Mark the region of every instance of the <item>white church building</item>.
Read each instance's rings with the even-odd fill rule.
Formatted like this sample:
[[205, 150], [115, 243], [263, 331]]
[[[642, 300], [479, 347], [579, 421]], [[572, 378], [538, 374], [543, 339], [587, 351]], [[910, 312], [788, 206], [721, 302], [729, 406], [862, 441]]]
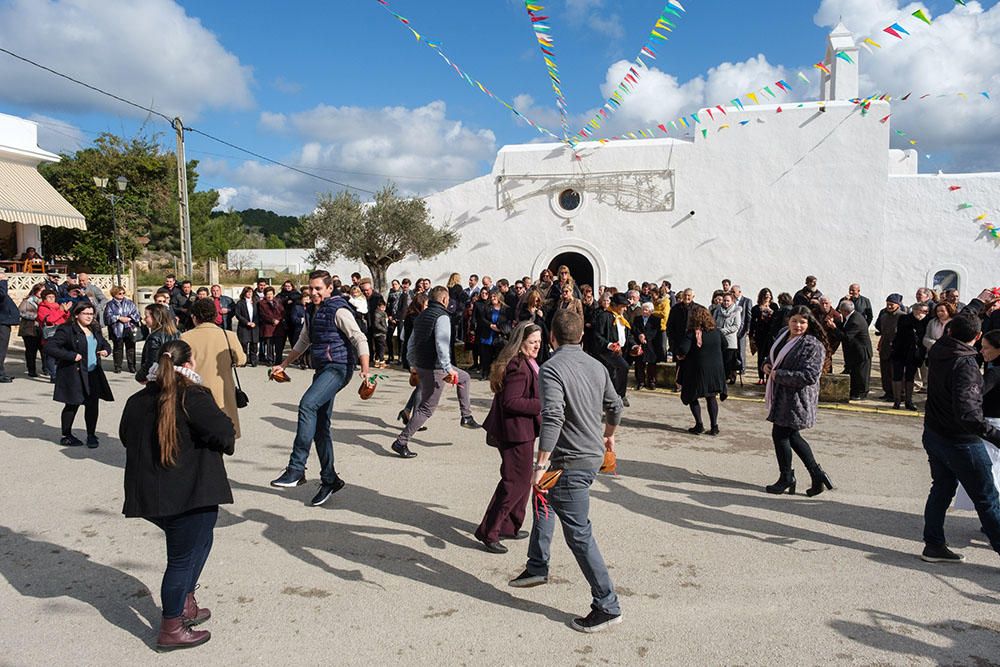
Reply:
[[[670, 280], [675, 290], [692, 286], [703, 302], [725, 276], [741, 286], [752, 299], [760, 287], [791, 292], [801, 287], [807, 273], [818, 277], [820, 291], [838, 298], [856, 281], [876, 304], [891, 292], [901, 292], [909, 300], [918, 286], [960, 287], [965, 296], [1000, 283], [1000, 248], [973, 218], [1000, 202], [1000, 173], [918, 175], [918, 152], [890, 149], [891, 122], [879, 122], [892, 111], [888, 102], [874, 101], [866, 113], [850, 100], [859, 97], [858, 54], [852, 35], [840, 25], [830, 34], [820, 102], [774, 104], [728, 109], [694, 128], [693, 137], [583, 143], [574, 151], [561, 143], [514, 145], [501, 148], [491, 173], [426, 198], [435, 221], [460, 233], [459, 247], [430, 261], [406, 260], [390, 268], [389, 278], [425, 276], [442, 283], [452, 271], [515, 279], [566, 263], [580, 283], [624, 286], [628, 280]], [[330, 268], [344, 276], [358, 266], [340, 261]], [[962, 202], [976, 202], [976, 209], [958, 210]], [[834, 56], [845, 50], [854, 63]]]

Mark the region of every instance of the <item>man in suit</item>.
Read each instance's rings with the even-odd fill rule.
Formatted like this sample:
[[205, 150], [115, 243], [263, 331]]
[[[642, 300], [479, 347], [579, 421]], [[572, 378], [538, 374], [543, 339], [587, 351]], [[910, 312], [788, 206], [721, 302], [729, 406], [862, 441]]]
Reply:
[[869, 325], [873, 322], [874, 316], [872, 305], [869, 299], [861, 294], [861, 286], [856, 283], [850, 285], [849, 289], [848, 298], [855, 304], [855, 310], [861, 314]]
[[652, 302], [644, 302], [641, 307], [641, 312], [632, 322], [632, 332], [641, 348], [641, 354], [634, 357], [633, 364], [635, 369], [636, 389], [655, 389], [656, 368], [662, 343], [661, 318], [653, 313], [654, 309]]
[[628, 365], [626, 358], [636, 344], [631, 331], [631, 324], [626, 320], [624, 313], [630, 302], [625, 294], [617, 293], [612, 296], [607, 310], [600, 311], [596, 316], [593, 335], [594, 354], [607, 368], [615, 389], [625, 406], [629, 405], [626, 395], [627, 387]]
[[850, 374], [851, 380], [850, 400], [863, 400], [868, 394], [873, 351], [867, 323], [862, 315], [855, 310], [854, 302], [847, 300], [843, 300], [838, 308], [844, 317], [844, 321], [837, 332], [837, 337], [841, 340], [845, 362], [845, 370]]
[[730, 290], [733, 295], [736, 304], [741, 312], [741, 326], [738, 332], [738, 344], [737, 348], [738, 366], [739, 373], [744, 373], [746, 366], [746, 346], [751, 317], [751, 312], [754, 305], [753, 301], [744, 295], [740, 285], [733, 285]]

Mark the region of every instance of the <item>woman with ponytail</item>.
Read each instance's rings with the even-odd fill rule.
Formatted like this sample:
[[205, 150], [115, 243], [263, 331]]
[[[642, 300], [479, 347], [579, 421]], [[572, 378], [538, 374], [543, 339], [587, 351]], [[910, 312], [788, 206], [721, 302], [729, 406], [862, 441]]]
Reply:
[[118, 435], [126, 448], [123, 513], [128, 517], [143, 517], [164, 531], [166, 540], [167, 564], [161, 584], [162, 620], [156, 647], [160, 651], [194, 647], [209, 640], [210, 632], [191, 629], [211, 617], [209, 610], [198, 606], [193, 593], [211, 549], [219, 504], [231, 504], [233, 500], [222, 456], [234, 452], [235, 431], [231, 420], [216, 404], [210, 392], [201, 386], [190, 346], [180, 339], [163, 343], [156, 361], [148, 371], [149, 383], [129, 399], [124, 409]]

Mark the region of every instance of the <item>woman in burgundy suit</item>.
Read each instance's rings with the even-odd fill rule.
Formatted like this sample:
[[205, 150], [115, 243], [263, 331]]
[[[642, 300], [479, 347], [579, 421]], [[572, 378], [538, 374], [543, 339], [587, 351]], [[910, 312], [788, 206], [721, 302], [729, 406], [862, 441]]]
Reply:
[[525, 321], [511, 333], [510, 339], [490, 368], [490, 384], [494, 394], [491, 409], [483, 425], [487, 432], [487, 444], [499, 448], [501, 458], [501, 479], [491, 500], [481, 523], [475, 532], [475, 536], [490, 553], [505, 553], [509, 550], [501, 543], [501, 539], [525, 539], [529, 532], [521, 530], [531, 489], [534, 446], [541, 424], [541, 401], [538, 375], [539, 371], [536, 360], [541, 344], [541, 328]]

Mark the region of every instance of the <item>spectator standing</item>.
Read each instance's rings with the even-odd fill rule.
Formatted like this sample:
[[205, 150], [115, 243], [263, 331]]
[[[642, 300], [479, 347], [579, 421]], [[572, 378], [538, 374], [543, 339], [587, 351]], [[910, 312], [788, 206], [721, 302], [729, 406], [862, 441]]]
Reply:
[[72, 320], [59, 326], [49, 342], [46, 352], [57, 361], [56, 377], [53, 400], [64, 404], [61, 416], [61, 446], [77, 446], [85, 444], [72, 434], [73, 423], [80, 406], [85, 407], [86, 444], [89, 449], [100, 446], [96, 433], [100, 400], [113, 401], [113, 395], [100, 362], [101, 358], [108, 356], [111, 350], [96, 321], [95, 308], [88, 300], [75, 305], [71, 313]]
[[167, 274], [165, 277], [165, 284], [158, 290], [164, 290], [169, 294], [168, 299], [181, 292], [181, 288], [176, 279], [175, 274]]
[[128, 517], [144, 518], [165, 532], [167, 563], [161, 582], [162, 618], [156, 645], [158, 651], [192, 648], [210, 640], [210, 632], [191, 629], [212, 617], [210, 610], [198, 606], [195, 590], [211, 549], [219, 504], [231, 504], [233, 500], [222, 456], [234, 453], [235, 433], [232, 424], [201, 384], [190, 346], [182, 341], [171, 341], [161, 348], [154, 379], [127, 401], [119, 428], [119, 437], [126, 450], [123, 514]]
[[607, 309], [599, 312], [595, 318], [593, 341], [594, 347], [593, 354], [607, 369], [612, 383], [626, 408], [629, 404], [626, 396], [628, 375], [628, 364], [626, 357], [636, 345], [631, 329], [631, 325], [623, 315], [629, 303], [626, 295], [618, 293], [612, 296]]
[[113, 367], [114, 373], [121, 373], [123, 358], [123, 352], [129, 373], [136, 373], [136, 332], [141, 323], [139, 311], [134, 302], [126, 298], [123, 286], [115, 286], [111, 291], [112, 298], [107, 302], [104, 313], [104, 321], [108, 329], [109, 338], [113, 347]]
[[395, 316], [397, 309], [398, 301], [402, 292], [400, 281], [393, 279], [390, 284], [390, 288], [386, 296], [386, 309], [387, 323], [386, 341], [387, 345], [386, 352], [386, 364], [393, 363], [396, 356], [394, 341], [396, 336], [399, 323]]
[[739, 332], [742, 327], [742, 311], [731, 292], [725, 292], [722, 296], [722, 303], [713, 307], [712, 313], [715, 320], [716, 326], [724, 340], [724, 350], [723, 355], [726, 378], [729, 384], [734, 384], [738, 367], [738, 338]]
[[813, 301], [817, 301], [823, 295], [817, 288], [817, 277], [809, 275], [805, 279], [805, 286], [797, 292], [795, 294], [791, 305], [798, 306], [800, 305], [810, 307], [813, 305]]
[[871, 326], [874, 316], [871, 300], [861, 294], [861, 288], [860, 284], [854, 283], [849, 286], [848, 298], [854, 303], [856, 311], [862, 314], [867, 323]]
[[650, 300], [642, 303], [640, 314], [633, 319], [632, 324], [633, 335], [640, 349], [633, 359], [633, 363], [637, 390], [646, 389], [655, 389], [657, 363], [661, 357], [663, 331], [660, 316], [654, 313], [654, 305]]
[[622, 412], [622, 403], [605, 369], [579, 346], [583, 333], [582, 319], [573, 313], [564, 311], [553, 318], [551, 338], [555, 352], [540, 370], [540, 387], [542, 394], [542, 420], [533, 482], [535, 489], [549, 468], [562, 471], [554, 486], [546, 491], [539, 490], [551, 507], [551, 512], [539, 510], [532, 527], [525, 570], [509, 584], [514, 587], [525, 588], [545, 584], [548, 580], [551, 543], [557, 517], [562, 525], [566, 541], [591, 588], [591, 611], [586, 617], [573, 619], [572, 628], [589, 633], [603, 630], [622, 621], [620, 604], [607, 568], [593, 535], [589, 512], [589, 490], [603, 462], [606, 450], [615, 451], [614, 433]]
[[180, 290], [172, 294], [170, 300], [170, 305], [178, 321], [178, 327], [181, 332], [186, 331], [193, 327], [190, 315], [190, 306], [196, 300], [196, 296], [193, 291], [191, 280], [185, 280], [180, 283]]
[[389, 326], [387, 312], [387, 303], [383, 300], [379, 300], [372, 318], [372, 338], [374, 345], [374, 362], [376, 367], [382, 369], [386, 368], [387, 341]]
[[913, 395], [917, 370], [922, 365], [925, 351], [920, 334], [921, 322], [927, 317], [928, 309], [925, 304], [915, 304], [911, 312], [902, 316], [898, 323], [895, 336], [891, 345], [890, 356], [892, 367], [893, 381], [894, 409], [899, 410], [902, 402], [907, 410], [916, 411], [917, 409], [913, 402]]
[[211, 286], [210, 291], [210, 295], [216, 309], [216, 316], [214, 322], [216, 325], [227, 329], [231, 329], [231, 324], [235, 314], [235, 301], [230, 297], [222, 294], [222, 289], [220, 285], [216, 284]]
[[746, 372], [747, 350], [747, 338], [749, 331], [753, 302], [743, 294], [742, 289], [740, 285], [733, 285], [730, 291], [733, 295], [735, 303], [739, 307], [741, 319], [740, 322], [740, 328], [737, 337], [737, 369], [741, 375]]
[[18, 308], [20, 318], [18, 332], [24, 344], [27, 375], [32, 378], [38, 377], [37, 370], [37, 360], [41, 347], [41, 327], [38, 321], [38, 308], [41, 301], [41, 295], [44, 289], [44, 283], [39, 283], [33, 286], [28, 296], [23, 299]]
[[66, 323], [70, 318], [69, 309], [72, 305], [71, 301], [67, 299], [62, 303], [58, 303], [56, 292], [47, 288], [41, 292], [41, 301], [38, 307], [38, 320], [42, 336], [42, 358], [43, 366], [52, 383], [56, 382], [56, 363], [55, 358], [48, 355], [47, 350], [48, 342], [55, 333], [59, 325]]
[[845, 369], [849, 374], [851, 379], [850, 400], [861, 400], [867, 397], [869, 390], [872, 357], [873, 353], [868, 326], [861, 314], [856, 311], [853, 302], [847, 300], [840, 302], [839, 309], [845, 320], [836, 336], [841, 342], [844, 358]]
[[243, 288], [234, 308], [237, 325], [236, 333], [238, 342], [246, 358], [244, 365], [249, 364], [252, 368], [257, 365], [260, 336], [260, 315], [257, 296], [253, 289], [248, 286]]
[[947, 325], [956, 314], [954, 305], [950, 303], [944, 302], [935, 306], [934, 313], [934, 317], [928, 322], [923, 340], [923, 345], [928, 352], [945, 334]]
[[765, 384], [763, 367], [774, 338], [772, 334], [771, 319], [774, 313], [772, 301], [773, 297], [771, 290], [767, 288], [763, 288], [758, 292], [757, 303], [751, 310], [750, 325], [748, 332], [751, 353], [757, 356], [758, 378], [758, 385]]
[[875, 322], [875, 331], [879, 339], [877, 346], [879, 359], [881, 384], [884, 393], [879, 400], [893, 400], [893, 378], [891, 358], [892, 345], [899, 322], [904, 313], [901, 307], [903, 299], [901, 294], [893, 293], [886, 298], [886, 306], [880, 312]]
[[0, 383], [9, 383], [13, 380], [6, 372], [4, 366], [10, 342], [11, 327], [18, 325], [21, 319], [18, 307], [10, 297], [8, 291], [8, 281], [4, 271], [0, 268]]
[[176, 322], [166, 305], [154, 303], [147, 305], [144, 311], [144, 320], [148, 333], [144, 341], [140, 363], [134, 378], [143, 385], [148, 381], [149, 371], [158, 358], [160, 349], [169, 341], [178, 339], [180, 335], [176, 327]]
[[281, 362], [283, 355], [285, 336], [285, 312], [283, 302], [276, 298], [276, 293], [273, 287], [269, 286], [264, 290], [264, 299], [257, 303], [260, 314], [260, 354], [263, 364], [270, 366]]

